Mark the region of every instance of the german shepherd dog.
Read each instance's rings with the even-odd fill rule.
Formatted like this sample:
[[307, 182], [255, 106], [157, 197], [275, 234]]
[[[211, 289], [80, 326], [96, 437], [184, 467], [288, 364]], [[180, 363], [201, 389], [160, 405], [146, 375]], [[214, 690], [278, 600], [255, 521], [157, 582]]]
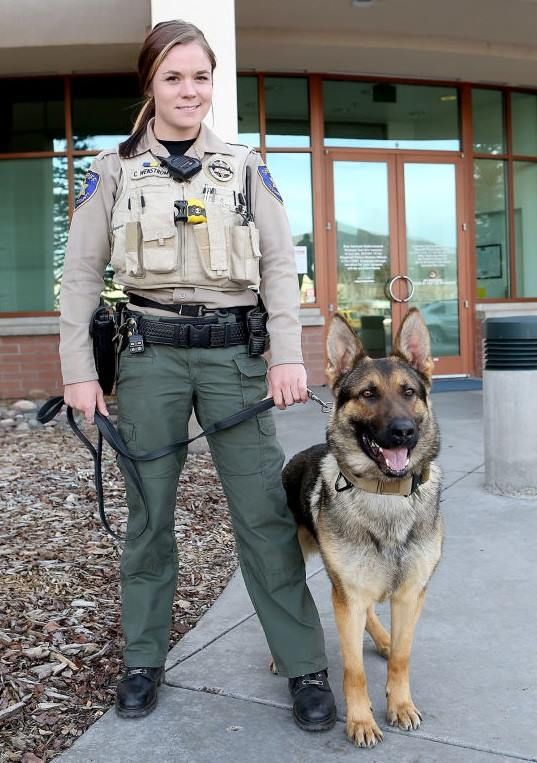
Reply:
[[[403, 322], [388, 357], [376, 359], [369, 357], [347, 321], [337, 313], [331, 321], [327, 341], [327, 376], [335, 398], [334, 412], [327, 430], [327, 442], [297, 453], [284, 469], [283, 480], [290, 506], [299, 526], [299, 537], [304, 554], [319, 550], [332, 585], [332, 599], [341, 646], [344, 671], [343, 687], [347, 708], [346, 728], [349, 739], [361, 747], [372, 747], [384, 738], [372, 712], [363, 665], [363, 629], [367, 629], [379, 653], [387, 659], [387, 722], [406, 730], [419, 728], [422, 717], [410, 695], [409, 666], [414, 630], [422, 608], [427, 585], [439, 561], [442, 543], [442, 525], [439, 507], [441, 472], [433, 462], [439, 451], [439, 434], [429, 401], [433, 367], [428, 330], [418, 310], [411, 309]], [[374, 604], [389, 598], [391, 602], [391, 636], [384, 628], [374, 611]]]

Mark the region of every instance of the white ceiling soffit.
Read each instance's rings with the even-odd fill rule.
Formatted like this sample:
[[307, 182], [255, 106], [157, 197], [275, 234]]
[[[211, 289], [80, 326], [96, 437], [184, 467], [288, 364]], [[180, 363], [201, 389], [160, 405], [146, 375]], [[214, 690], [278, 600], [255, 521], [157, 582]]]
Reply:
[[[274, 71], [310, 71], [487, 82], [537, 87], [537, 0], [374, 0], [368, 7], [354, 8], [349, 0], [236, 0], [238, 67], [243, 70]], [[0, 75], [90, 72], [135, 71], [139, 47], [150, 24], [150, 0], [47, 0], [0, 0]], [[207, 0], [207, 7], [219, 0]]]
[[21, 76], [35, 74], [41, 75], [77, 72], [107, 72], [134, 71], [141, 43], [150, 27], [150, 0], [63, 0], [0, 0], [0, 76], [11, 75]]
[[375, 0], [369, 7], [353, 8], [350, 0], [292, 0], [273, 0], [269, 3], [252, 0], [237, 0], [237, 43], [238, 65], [241, 70], [306, 71], [427, 78], [537, 86], [537, 0], [449, 0]]

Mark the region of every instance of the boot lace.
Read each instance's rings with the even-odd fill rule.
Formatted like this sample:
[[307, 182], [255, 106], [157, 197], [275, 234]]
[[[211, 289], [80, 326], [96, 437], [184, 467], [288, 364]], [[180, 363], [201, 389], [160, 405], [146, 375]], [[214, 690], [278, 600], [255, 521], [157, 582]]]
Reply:
[[304, 686], [311, 685], [324, 686], [324, 677], [323, 673], [319, 672], [320, 673], [311, 673], [306, 675], [302, 678], [301, 683]]

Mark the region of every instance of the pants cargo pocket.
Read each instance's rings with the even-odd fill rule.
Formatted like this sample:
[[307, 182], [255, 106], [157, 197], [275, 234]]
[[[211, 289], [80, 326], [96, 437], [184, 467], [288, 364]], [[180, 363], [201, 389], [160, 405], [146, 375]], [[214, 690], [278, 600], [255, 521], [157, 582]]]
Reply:
[[260, 356], [238, 355], [234, 357], [234, 361], [240, 373], [241, 386], [244, 405], [250, 405], [263, 399], [267, 393], [267, 382], [266, 378], [267, 370], [267, 365], [265, 360]]
[[[270, 490], [275, 489], [281, 492], [281, 472], [284, 457], [283, 452], [276, 438], [276, 429], [272, 411], [268, 410], [256, 415], [259, 441], [260, 469], [265, 489]], [[267, 383], [266, 378], [267, 366], [265, 360], [261, 356], [254, 357], [239, 355], [234, 359], [241, 375], [241, 382], [244, 404], [248, 406], [263, 399], [267, 393]], [[285, 503], [285, 497], [281, 498]]]

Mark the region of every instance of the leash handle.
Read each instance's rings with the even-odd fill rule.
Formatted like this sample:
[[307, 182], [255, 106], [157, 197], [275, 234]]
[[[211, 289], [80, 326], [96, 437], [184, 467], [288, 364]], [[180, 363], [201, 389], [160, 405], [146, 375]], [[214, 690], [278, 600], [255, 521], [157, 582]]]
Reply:
[[[107, 533], [117, 541], [125, 541], [138, 539], [145, 531], [149, 522], [149, 514], [142, 481], [135, 463], [128, 454], [125, 465], [141, 497], [145, 513], [144, 526], [138, 534], [132, 536], [126, 535], [121, 535], [113, 530], [108, 521], [105, 510], [102, 474], [102, 451], [103, 437], [101, 420], [108, 421], [97, 410], [95, 418], [99, 417], [98, 425], [98, 442], [96, 448], [78, 426], [74, 418], [74, 413], [71, 406], [67, 406], [67, 420], [73, 432], [89, 451], [94, 463], [94, 477], [100, 520]], [[63, 397], [55, 397], [48, 400], [40, 409], [37, 415], [37, 420], [44, 424], [52, 420], [61, 410], [65, 402]], [[115, 429], [115, 438], [119, 446], [127, 453], [127, 449], [118, 432]]]

